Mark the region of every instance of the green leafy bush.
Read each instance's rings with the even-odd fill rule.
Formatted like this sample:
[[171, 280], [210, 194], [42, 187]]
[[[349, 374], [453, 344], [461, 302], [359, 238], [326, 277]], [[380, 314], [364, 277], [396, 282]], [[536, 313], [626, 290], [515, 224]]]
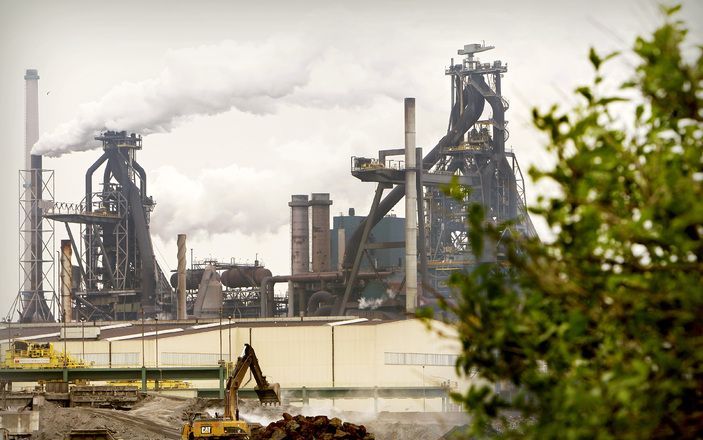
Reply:
[[[678, 8], [666, 9], [666, 22], [649, 37], [636, 39], [633, 51], [639, 60], [631, 79], [614, 95], [605, 92], [603, 64], [618, 54], [602, 57], [592, 50], [589, 58], [595, 69], [594, 84], [576, 89], [584, 103], [564, 112], [555, 106], [545, 113], [534, 110], [534, 125], [549, 137], [548, 149], [556, 155], [557, 163], [550, 171], [530, 170], [533, 179], [549, 179], [559, 188], [560, 196], [542, 199], [532, 211], [543, 216], [555, 234], [554, 242], [544, 243], [504, 233], [506, 226], [487, 223], [481, 206], [469, 206], [471, 250], [478, 256], [486, 246], [501, 242], [508, 264], [484, 264], [469, 273], [455, 273], [449, 281], [457, 294], [457, 301], [444, 304], [458, 319], [456, 326], [464, 348], [456, 368], [479, 379], [467, 392], [455, 396], [473, 416], [473, 435], [481, 436], [492, 424], [505, 438], [588, 439], [702, 438], [703, 424], [703, 172], [702, 47], [695, 48], [697, 58], [688, 62], [681, 53], [687, 30], [674, 16]], [[514, 392], [507, 396], [493, 392], [495, 383], [512, 384]], [[448, 191], [456, 195], [465, 190], [455, 185]], [[505, 419], [512, 414], [519, 414], [517, 423]]]

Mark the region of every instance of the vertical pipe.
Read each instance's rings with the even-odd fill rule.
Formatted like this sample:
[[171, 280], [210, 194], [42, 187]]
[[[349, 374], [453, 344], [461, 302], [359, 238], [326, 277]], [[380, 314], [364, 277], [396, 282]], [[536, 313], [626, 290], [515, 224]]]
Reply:
[[[429, 286], [428, 268], [427, 245], [424, 198], [424, 190], [423, 171], [422, 165], [418, 166], [417, 181], [417, 196], [418, 218], [418, 249], [420, 257], [421, 290], [420, 297], [424, 296], [426, 286]], [[417, 164], [422, 164], [423, 153], [421, 148], [416, 148], [416, 156]]]
[[406, 221], [405, 229], [406, 253], [405, 257], [406, 279], [406, 313], [415, 313], [417, 305], [417, 215], [416, 156], [415, 110], [415, 98], [405, 98], [404, 104], [405, 122], [405, 158], [406, 168], [405, 201]]
[[287, 312], [288, 317], [293, 317], [294, 315], [294, 289], [293, 282], [289, 280], [288, 285], [288, 314]]
[[43, 239], [42, 224], [42, 209], [41, 205], [43, 188], [42, 175], [42, 156], [38, 155], [31, 155], [31, 179], [32, 203], [30, 224], [31, 230], [31, 258], [30, 256], [32, 266], [30, 284], [30, 289], [35, 298], [33, 299], [35, 308], [40, 307], [39, 299], [43, 300], [43, 269], [42, 265], [43, 255], [43, 248], [42, 243]]
[[332, 204], [329, 193], [313, 193], [311, 199], [310, 203], [312, 214], [312, 272], [325, 272], [330, 270], [330, 228], [329, 224], [330, 208]]
[[61, 283], [61, 293], [63, 317], [63, 322], [70, 322], [72, 314], [71, 291], [73, 282], [72, 277], [72, 266], [71, 262], [72, 256], [72, 249], [71, 240], [61, 240], [61, 258], [60, 262], [61, 268], [61, 273], [60, 277]]
[[178, 277], [177, 300], [177, 320], [183, 320], [187, 319], [186, 304], [186, 234], [178, 234], [177, 239], [177, 269]]
[[337, 246], [338, 250], [337, 255], [337, 262], [338, 262], [336, 270], [343, 270], [344, 255], [346, 250], [346, 242], [345, 231], [344, 227], [340, 227], [337, 231]]

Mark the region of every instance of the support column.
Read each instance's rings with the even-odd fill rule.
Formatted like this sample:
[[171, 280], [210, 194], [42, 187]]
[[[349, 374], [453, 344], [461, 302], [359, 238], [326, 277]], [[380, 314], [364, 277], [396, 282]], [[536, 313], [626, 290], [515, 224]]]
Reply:
[[60, 274], [61, 286], [60, 290], [61, 294], [61, 300], [63, 316], [63, 322], [70, 322], [72, 319], [72, 311], [71, 292], [73, 283], [72, 276], [72, 266], [71, 262], [72, 258], [72, 249], [71, 240], [61, 240], [61, 260], [60, 264], [61, 270]]

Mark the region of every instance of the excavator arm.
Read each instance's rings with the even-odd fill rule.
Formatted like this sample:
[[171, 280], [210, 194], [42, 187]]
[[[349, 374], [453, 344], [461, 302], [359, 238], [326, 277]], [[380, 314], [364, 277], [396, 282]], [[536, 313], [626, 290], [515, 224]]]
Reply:
[[239, 420], [238, 399], [238, 391], [246, 374], [247, 370], [250, 370], [256, 382], [255, 391], [259, 399], [262, 404], [280, 404], [280, 385], [276, 383], [270, 385], [262, 372], [254, 350], [249, 344], [245, 344], [244, 350], [242, 354], [238, 359], [231, 373], [228, 378], [226, 388], [225, 419]]

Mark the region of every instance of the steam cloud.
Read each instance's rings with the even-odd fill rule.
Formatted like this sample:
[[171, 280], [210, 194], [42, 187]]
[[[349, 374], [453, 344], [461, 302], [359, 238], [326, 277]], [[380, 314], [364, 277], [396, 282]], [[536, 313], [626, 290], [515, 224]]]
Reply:
[[225, 41], [218, 44], [172, 51], [167, 55], [165, 68], [154, 78], [138, 82], [126, 82], [118, 85], [97, 101], [82, 105], [73, 119], [57, 127], [53, 132], [43, 135], [33, 148], [33, 153], [51, 156], [59, 156], [69, 152], [89, 150], [98, 147], [93, 138], [97, 132], [104, 130], [125, 130], [145, 134], [169, 131], [185, 118], [197, 115], [213, 115], [235, 108], [244, 112], [263, 114], [274, 112], [276, 101], [290, 94], [309, 80], [310, 65], [316, 56], [314, 49], [299, 42], [286, 41], [284, 45], [271, 41], [259, 44]]
[[[60, 125], [52, 132], [42, 135], [33, 148], [33, 153], [56, 157], [70, 152], [90, 150], [100, 146], [93, 138], [98, 132], [106, 130], [125, 130], [145, 135], [162, 132], [168, 132], [190, 117], [201, 115], [214, 115], [234, 109], [255, 114], [272, 114], [282, 101], [292, 105], [320, 108], [343, 107], [359, 108], [366, 105], [377, 96], [385, 96], [400, 99], [409, 87], [406, 77], [395, 67], [389, 67], [382, 58], [364, 58], [365, 54], [349, 54], [335, 48], [324, 48], [311, 43], [287, 40], [259, 43], [243, 43], [227, 40], [215, 45], [208, 45], [171, 51], [166, 56], [165, 67], [156, 77], [137, 82], [125, 82], [116, 86], [99, 100], [82, 105], [74, 119]], [[340, 72], [344, 74], [344, 81], [338, 81]]]
[[[152, 217], [152, 230], [162, 238], [167, 239], [184, 230], [196, 235], [207, 236], [237, 231], [244, 232], [275, 233], [276, 229], [288, 221], [288, 210], [276, 208], [286, 206], [287, 199], [285, 193], [277, 194], [274, 188], [281, 182], [271, 170], [259, 170], [233, 165], [224, 168], [204, 170], [194, 179], [169, 166], [155, 170], [152, 189], [156, 197], [158, 214]], [[256, 192], [252, 193], [252, 187], [241, 182], [256, 182]], [[268, 200], [262, 200], [260, 194], [269, 194]]]

